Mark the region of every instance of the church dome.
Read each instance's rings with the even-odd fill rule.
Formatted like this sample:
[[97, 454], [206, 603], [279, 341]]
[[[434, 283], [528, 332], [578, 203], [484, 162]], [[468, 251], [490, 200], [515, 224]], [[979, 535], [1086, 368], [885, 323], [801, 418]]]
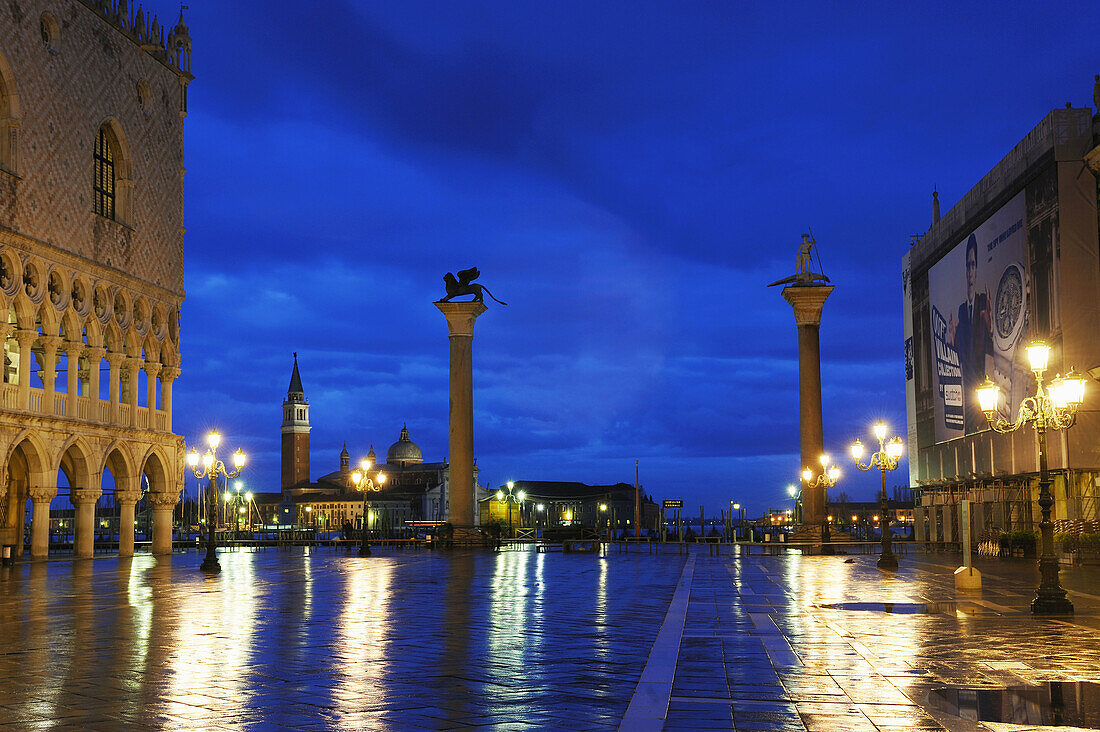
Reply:
[[409, 433], [406, 426], [403, 426], [399, 440], [389, 447], [386, 458], [386, 462], [391, 465], [408, 464], [419, 464], [423, 462], [422, 452], [418, 446], [410, 440]]

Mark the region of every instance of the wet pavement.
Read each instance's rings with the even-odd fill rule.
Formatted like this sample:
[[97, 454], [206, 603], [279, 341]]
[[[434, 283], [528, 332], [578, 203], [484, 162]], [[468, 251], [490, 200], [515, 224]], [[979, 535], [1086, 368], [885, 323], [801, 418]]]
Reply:
[[1036, 618], [1027, 611], [1038, 575], [1028, 561], [981, 562], [985, 587], [980, 593], [955, 593], [950, 556], [909, 554], [896, 574], [877, 571], [874, 556], [749, 556], [611, 551], [601, 556], [520, 551], [482, 552], [376, 551], [374, 556], [300, 550], [221, 553], [222, 574], [207, 578], [197, 571], [199, 553], [27, 563], [0, 570], [0, 727], [7, 729], [283, 729], [442, 730], [446, 729], [677, 730], [1017, 730], [1057, 722], [1100, 728], [1100, 694], [1093, 682], [1100, 681], [1100, 595], [1100, 567], [1071, 568], [1061, 575], [1078, 612], [1072, 617]]

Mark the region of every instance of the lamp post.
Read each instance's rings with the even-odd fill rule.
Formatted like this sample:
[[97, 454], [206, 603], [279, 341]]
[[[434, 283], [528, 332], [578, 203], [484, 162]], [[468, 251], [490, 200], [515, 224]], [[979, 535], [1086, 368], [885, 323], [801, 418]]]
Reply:
[[799, 504], [798, 493], [798, 488], [792, 484], [787, 487], [788, 496], [792, 499], [792, 508], [791, 513], [795, 522], [801, 521], [800, 511], [798, 509]]
[[1085, 380], [1072, 369], [1066, 376], [1057, 376], [1045, 389], [1043, 375], [1047, 368], [1050, 346], [1041, 341], [1034, 341], [1025, 348], [1037, 385], [1035, 395], [1022, 400], [1016, 420], [1010, 423], [999, 415], [1001, 389], [988, 378], [977, 390], [980, 405], [992, 430], [1002, 433], [1012, 432], [1027, 424], [1034, 428], [1038, 440], [1041, 553], [1039, 559], [1040, 583], [1031, 606], [1033, 614], [1073, 613], [1073, 605], [1060, 585], [1058, 560], [1054, 554], [1051, 510], [1053, 503], [1048, 472], [1046, 434], [1047, 429], [1062, 430], [1070, 428], [1075, 422], [1077, 411], [1083, 401]]
[[888, 503], [886, 484], [886, 473], [897, 468], [903, 451], [903, 443], [900, 437], [896, 436], [887, 442], [886, 438], [888, 427], [880, 420], [872, 428], [873, 433], [880, 443], [880, 449], [871, 455], [867, 464], [860, 463], [864, 450], [862, 443], [857, 439], [851, 446], [851, 453], [858, 469], [867, 471], [877, 466], [881, 472], [881, 493], [880, 497], [881, 513], [881, 553], [876, 565], [880, 568], [892, 570], [898, 568], [898, 561], [892, 550], [889, 524]]
[[[823, 507], [827, 513], [827, 489], [836, 485], [840, 475], [839, 469], [835, 464], [827, 468], [830, 458], [828, 454], [821, 454], [818, 459], [821, 466], [821, 472], [816, 478], [812, 469], [804, 466], [801, 476], [806, 486], [810, 488], [822, 487], [823, 495]], [[823, 520], [821, 537], [823, 544], [830, 542], [831, 538], [829, 524], [829, 519], [826, 515]], [[831, 554], [833, 549], [823, 546], [823, 553]]]
[[239, 448], [232, 454], [233, 470], [227, 470], [223, 462], [217, 459], [216, 454], [222, 438], [216, 429], [207, 434], [208, 451], [200, 457], [195, 448], [190, 449], [186, 457], [186, 462], [195, 477], [201, 480], [208, 477], [208, 508], [207, 525], [208, 531], [206, 556], [200, 566], [201, 571], [212, 573], [220, 572], [221, 568], [216, 555], [216, 536], [215, 527], [217, 512], [217, 478], [223, 475], [227, 480], [239, 475], [246, 460], [245, 453]]
[[737, 511], [738, 518], [737, 521], [737, 525], [735, 531], [735, 540], [738, 540], [743, 528], [742, 524], [742, 520], [743, 516], [741, 510], [741, 505], [738, 503], [732, 503], [732, 508]]
[[512, 522], [511, 507], [513, 502], [521, 506], [526, 497], [526, 492], [521, 489], [513, 495], [514, 481], [508, 481], [506, 485], [508, 490], [506, 494], [503, 490], [496, 491], [496, 497], [498, 501], [502, 501], [506, 503], [508, 512], [508, 521], [510, 538], [514, 538], [515, 534]]
[[372, 466], [372, 461], [368, 458], [364, 458], [360, 464], [360, 470], [352, 471], [351, 478], [357, 489], [363, 493], [363, 505], [361, 525], [361, 540], [359, 552], [359, 556], [370, 556], [371, 552], [367, 538], [368, 514], [368, 491], [380, 492], [386, 480], [386, 474], [379, 472], [374, 480], [367, 475]]

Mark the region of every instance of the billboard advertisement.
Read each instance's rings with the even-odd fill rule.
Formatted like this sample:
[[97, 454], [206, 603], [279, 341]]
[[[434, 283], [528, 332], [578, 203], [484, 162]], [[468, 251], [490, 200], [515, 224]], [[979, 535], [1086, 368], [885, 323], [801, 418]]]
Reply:
[[1032, 381], [1024, 350], [1028, 337], [1029, 273], [1026, 256], [1025, 194], [1023, 190], [957, 244], [928, 271], [934, 395], [935, 441], [940, 442], [987, 429], [987, 422], [977, 403], [976, 389], [988, 376], [1000, 385], [1006, 401], [1001, 410], [1014, 416]]

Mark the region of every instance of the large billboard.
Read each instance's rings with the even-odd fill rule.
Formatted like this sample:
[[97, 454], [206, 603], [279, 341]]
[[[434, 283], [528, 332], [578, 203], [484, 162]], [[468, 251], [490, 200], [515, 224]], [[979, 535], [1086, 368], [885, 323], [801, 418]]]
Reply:
[[1023, 190], [957, 244], [929, 270], [929, 296], [933, 357], [935, 440], [939, 442], [987, 429], [987, 422], [977, 403], [976, 388], [988, 377], [1000, 385], [1006, 398], [1001, 410], [1014, 416], [1032, 381], [1023, 350], [1028, 338], [1029, 271], [1026, 256], [1025, 194]]

